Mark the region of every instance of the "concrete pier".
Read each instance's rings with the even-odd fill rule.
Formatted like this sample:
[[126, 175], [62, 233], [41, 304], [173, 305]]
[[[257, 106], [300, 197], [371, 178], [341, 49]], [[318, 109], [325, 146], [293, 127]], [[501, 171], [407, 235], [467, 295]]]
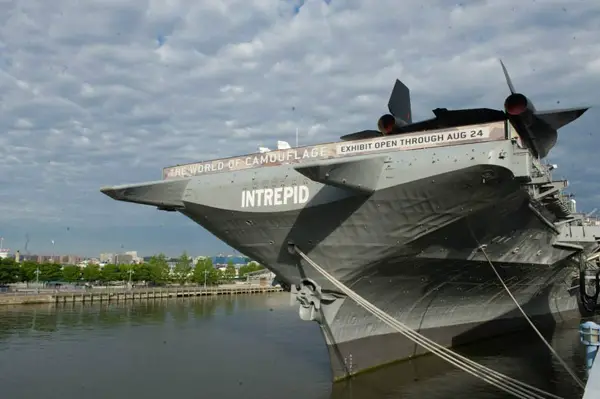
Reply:
[[283, 291], [282, 287], [274, 287], [237, 285], [233, 286], [207, 287], [208, 288], [199, 287], [179, 287], [120, 289], [61, 291], [50, 293], [6, 293], [0, 294], [0, 305], [38, 304], [43, 303], [64, 303], [87, 302], [104, 302], [138, 300], [147, 300], [190, 297], [195, 296], [234, 295], [263, 294]]

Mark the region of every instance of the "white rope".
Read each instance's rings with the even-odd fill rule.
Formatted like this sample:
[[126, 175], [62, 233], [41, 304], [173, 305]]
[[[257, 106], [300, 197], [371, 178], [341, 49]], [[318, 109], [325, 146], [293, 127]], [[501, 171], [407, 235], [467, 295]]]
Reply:
[[295, 247], [296, 252], [308, 263], [345, 294], [389, 326], [436, 355], [464, 371], [491, 384], [496, 387], [519, 398], [538, 398], [542, 399], [545, 397], [538, 394], [557, 399], [563, 398], [550, 393], [502, 374], [477, 363], [450, 350], [411, 329], [407, 326], [392, 317], [353, 291], [323, 269], [306, 255], [299, 248]]
[[548, 342], [534, 324], [519, 304], [509, 289], [504, 282], [491, 260], [488, 256], [485, 250], [485, 247], [480, 245], [478, 241], [479, 248], [485, 257], [495, 274], [507, 293], [513, 301], [519, 310], [527, 321], [543, 342], [548, 348], [555, 357], [561, 364], [579, 386], [583, 389], [585, 389], [585, 384], [579, 379], [575, 373], [566, 363]]

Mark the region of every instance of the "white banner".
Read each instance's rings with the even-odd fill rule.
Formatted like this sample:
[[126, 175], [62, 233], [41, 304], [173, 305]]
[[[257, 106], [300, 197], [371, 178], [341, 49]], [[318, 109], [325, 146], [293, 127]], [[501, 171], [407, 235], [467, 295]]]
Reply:
[[463, 143], [474, 142], [489, 139], [491, 130], [489, 127], [480, 127], [478, 126], [471, 129], [465, 129], [441, 132], [412, 134], [397, 134], [388, 138], [384, 138], [367, 142], [342, 144], [338, 144], [336, 149], [337, 155], [345, 155], [363, 153], [386, 150], [406, 150], [419, 149], [438, 146], [454, 145]]
[[377, 152], [411, 150], [463, 144], [505, 139], [504, 121], [481, 125], [475, 125], [452, 129], [437, 130], [407, 134], [395, 134], [391, 136], [353, 141], [320, 144], [312, 146], [278, 150], [235, 157], [168, 167], [163, 169], [163, 179], [183, 178], [208, 174], [288, 164], [300, 164], [306, 162], [344, 157], [373, 152]]

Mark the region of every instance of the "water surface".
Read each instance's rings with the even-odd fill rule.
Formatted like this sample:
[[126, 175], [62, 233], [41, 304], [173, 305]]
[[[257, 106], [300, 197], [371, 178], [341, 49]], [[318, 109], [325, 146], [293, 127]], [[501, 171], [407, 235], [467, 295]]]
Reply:
[[[348, 383], [332, 384], [326, 348], [317, 324], [299, 320], [296, 306], [290, 307], [288, 294], [182, 299], [95, 304], [35, 305], [0, 308], [0, 397], [5, 398], [153, 398], [179, 397], [258, 398], [351, 398], [355, 399], [412, 398], [452, 398], [464, 395], [479, 398], [505, 398], [510, 396], [432, 356], [398, 364], [359, 377]], [[582, 393], [535, 335], [525, 333], [460, 349], [462, 353], [491, 368], [567, 398], [580, 398]], [[554, 332], [552, 342], [563, 358], [583, 375], [584, 358], [575, 323]]]

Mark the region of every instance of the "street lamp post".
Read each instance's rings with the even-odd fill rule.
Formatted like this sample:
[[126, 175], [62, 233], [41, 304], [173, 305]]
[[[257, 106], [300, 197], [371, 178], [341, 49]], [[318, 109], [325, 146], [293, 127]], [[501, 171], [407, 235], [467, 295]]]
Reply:
[[39, 293], [39, 277], [40, 271], [39, 266], [40, 265], [36, 266], [36, 272], [35, 270], [36, 278], [36, 292]]
[[204, 273], [204, 288], [206, 291], [207, 285], [207, 278], [208, 270], [205, 270]]
[[130, 267], [128, 271], [129, 277], [129, 281], [128, 283], [130, 291], [132, 288], [132, 281], [133, 267]]

